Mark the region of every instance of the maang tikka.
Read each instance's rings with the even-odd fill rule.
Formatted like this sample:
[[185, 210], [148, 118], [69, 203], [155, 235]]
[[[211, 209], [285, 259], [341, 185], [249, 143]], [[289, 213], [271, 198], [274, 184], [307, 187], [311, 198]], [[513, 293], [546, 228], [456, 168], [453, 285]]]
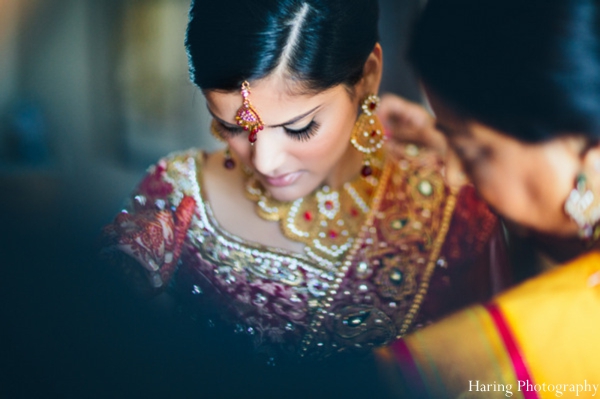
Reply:
[[249, 134], [248, 138], [252, 145], [257, 139], [257, 133], [265, 127], [256, 109], [254, 108], [249, 99], [250, 89], [250, 85], [247, 81], [243, 81], [241, 88], [241, 94], [243, 98], [243, 104], [238, 110], [235, 118], [239, 126], [250, 133]]

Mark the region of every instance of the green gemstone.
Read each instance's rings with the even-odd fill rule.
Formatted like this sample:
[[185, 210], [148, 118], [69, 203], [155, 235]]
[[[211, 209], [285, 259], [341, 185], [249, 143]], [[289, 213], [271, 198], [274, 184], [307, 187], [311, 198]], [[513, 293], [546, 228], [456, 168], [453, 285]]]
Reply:
[[343, 324], [349, 327], [353, 327], [354, 328], [359, 326], [366, 320], [367, 320], [370, 315], [370, 311], [363, 311], [358, 314], [359, 315], [354, 315], [347, 317], [343, 320]]
[[390, 281], [395, 285], [400, 285], [402, 282], [403, 278], [403, 274], [401, 270], [397, 269], [393, 269], [390, 274], [389, 277]]
[[408, 219], [398, 219], [393, 221], [392, 220], [391, 225], [392, 229], [397, 230], [399, 230], [405, 227], [408, 222]]

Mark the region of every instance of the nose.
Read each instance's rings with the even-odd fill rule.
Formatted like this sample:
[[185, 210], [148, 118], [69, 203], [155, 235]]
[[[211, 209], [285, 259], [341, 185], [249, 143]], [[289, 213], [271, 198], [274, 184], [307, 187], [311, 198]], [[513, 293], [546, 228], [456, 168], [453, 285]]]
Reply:
[[277, 176], [288, 171], [283, 170], [286, 155], [287, 145], [285, 134], [279, 131], [282, 128], [267, 128], [259, 132], [256, 141], [252, 147], [251, 158], [253, 164], [256, 170], [263, 175], [268, 176]]
[[444, 173], [445, 180], [447, 185], [452, 188], [459, 188], [469, 182], [466, 176], [461, 162], [457, 154], [450, 148], [448, 147], [446, 155]]

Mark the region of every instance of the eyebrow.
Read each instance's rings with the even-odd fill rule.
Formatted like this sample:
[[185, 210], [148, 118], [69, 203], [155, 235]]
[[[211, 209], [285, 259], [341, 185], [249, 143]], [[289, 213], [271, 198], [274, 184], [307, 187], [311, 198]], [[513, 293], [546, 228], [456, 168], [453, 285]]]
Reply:
[[[293, 124], [300, 120], [304, 119], [307, 116], [313, 113], [322, 107], [322, 104], [321, 104], [305, 113], [297, 116], [283, 123], [274, 125], [264, 126], [266, 127], [275, 128]], [[213, 118], [214, 118], [220, 123], [228, 127], [238, 127], [237, 124], [232, 124], [223, 120], [214, 114], [207, 104], [208, 113], [209, 112]]]

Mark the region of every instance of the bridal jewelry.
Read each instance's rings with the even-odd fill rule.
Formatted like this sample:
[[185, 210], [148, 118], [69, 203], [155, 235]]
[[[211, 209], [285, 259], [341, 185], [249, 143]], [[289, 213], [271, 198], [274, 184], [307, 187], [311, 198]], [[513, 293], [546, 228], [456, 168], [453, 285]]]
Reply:
[[380, 181], [379, 177], [383, 162], [382, 157], [372, 159], [372, 176], [366, 179], [360, 177], [344, 184], [342, 189], [338, 191], [334, 190], [327, 186], [323, 186], [313, 193], [309, 195], [290, 202], [283, 202], [272, 199], [262, 185], [253, 175], [249, 175], [246, 182], [246, 196], [256, 203], [257, 214], [262, 218], [269, 221], [278, 221], [284, 235], [291, 240], [306, 244], [305, 249], [306, 254], [315, 261], [332, 267], [342, 260], [360, 234], [360, 230], [370, 210], [372, 200], [377, 187]]
[[363, 177], [369, 176], [373, 173], [373, 169], [371, 165], [371, 161], [374, 154], [382, 147], [384, 142], [383, 127], [378, 117], [374, 113], [378, 107], [380, 100], [378, 96], [374, 95], [370, 95], [363, 101], [362, 108], [362, 112], [355, 124], [351, 136], [351, 142], [354, 147], [364, 155], [363, 167], [361, 173]]
[[247, 81], [243, 81], [241, 88], [241, 94], [243, 98], [243, 104], [238, 110], [235, 118], [239, 126], [250, 133], [249, 134], [248, 138], [252, 145], [257, 140], [257, 133], [265, 127], [256, 109], [254, 108], [249, 99], [250, 89], [250, 85]]
[[581, 238], [588, 239], [597, 239], [600, 235], [600, 226], [596, 226], [600, 220], [600, 204], [594, 193], [588, 187], [586, 175], [580, 172], [576, 179], [576, 186], [571, 192], [565, 203], [564, 209], [567, 214], [576, 222], [579, 227], [579, 234]]
[[[223, 165], [225, 169], [231, 170], [235, 168], [236, 164], [231, 155], [229, 145], [227, 145], [225, 149], [224, 156], [224, 160]], [[214, 119], [211, 123], [210, 130], [212, 134], [218, 141], [222, 142], [226, 142], [221, 135], [217, 127], [217, 123]]]

